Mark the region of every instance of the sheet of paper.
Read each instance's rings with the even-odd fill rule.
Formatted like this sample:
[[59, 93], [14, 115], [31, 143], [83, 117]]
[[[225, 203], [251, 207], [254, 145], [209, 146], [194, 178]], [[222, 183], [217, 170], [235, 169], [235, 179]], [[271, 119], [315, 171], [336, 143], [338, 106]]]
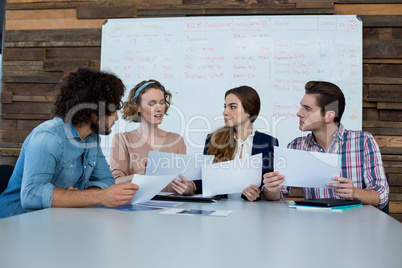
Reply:
[[[158, 175], [171, 174], [175, 173], [178, 174], [182, 174], [188, 180], [197, 180], [201, 179], [201, 166], [209, 164], [213, 162], [214, 156], [210, 155], [188, 155], [169, 153], [153, 151], [150, 151], [148, 157], [147, 166], [145, 174], [148, 175]], [[175, 177], [180, 180], [179, 176]]]
[[202, 169], [203, 195], [206, 196], [224, 194], [241, 193], [246, 188], [252, 184], [258, 186], [260, 186], [262, 178], [262, 154], [257, 154], [240, 159], [218, 163], [204, 166]]
[[132, 183], [139, 185], [139, 189], [130, 203], [136, 203], [147, 202], [152, 198], [170, 183], [178, 174], [176, 172], [175, 174], [171, 174], [156, 176], [135, 174], [132, 180]]
[[136, 204], [131, 203], [123, 205], [115, 207], [97, 206], [100, 207], [110, 209], [120, 210], [125, 211], [143, 211], [156, 210], [165, 209], [162, 207], [142, 206]]
[[143, 206], [160, 207], [166, 208], [167, 207], [174, 207], [183, 204], [183, 202], [179, 202], [165, 201], [161, 201], [152, 200], [145, 202], [137, 203], [137, 205]]
[[171, 208], [171, 209], [166, 210], [159, 213], [161, 214], [176, 215], [196, 215], [211, 216], [215, 216], [224, 217], [230, 215], [232, 212], [232, 210], [209, 210], [189, 209]]
[[339, 176], [341, 171], [341, 166], [340, 155], [336, 154], [303, 151], [299, 150], [276, 147], [274, 149], [274, 170], [285, 176], [283, 185], [289, 186], [302, 187], [327, 188], [326, 183], [329, 182], [334, 182], [332, 179], [333, 176]]

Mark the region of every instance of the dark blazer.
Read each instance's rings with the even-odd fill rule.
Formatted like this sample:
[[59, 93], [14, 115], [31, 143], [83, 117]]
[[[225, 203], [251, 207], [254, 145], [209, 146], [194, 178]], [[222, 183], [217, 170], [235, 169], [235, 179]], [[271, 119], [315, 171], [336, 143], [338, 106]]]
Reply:
[[[255, 131], [253, 142], [252, 151], [252, 156], [257, 154], [262, 153], [263, 164], [262, 171], [263, 175], [268, 172], [273, 172], [273, 158], [274, 146], [279, 146], [279, 143], [277, 139], [269, 135]], [[202, 193], [202, 180], [194, 180], [197, 189], [196, 193]], [[211, 137], [206, 139], [203, 155], [207, 155], [208, 150]], [[261, 184], [259, 185], [261, 188], [263, 178], [261, 178]]]

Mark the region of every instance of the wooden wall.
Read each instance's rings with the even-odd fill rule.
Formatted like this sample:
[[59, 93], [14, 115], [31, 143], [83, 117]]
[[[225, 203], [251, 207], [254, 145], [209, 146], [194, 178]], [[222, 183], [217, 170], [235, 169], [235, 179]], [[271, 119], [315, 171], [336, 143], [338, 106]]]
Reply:
[[[381, 149], [386, 171], [390, 178], [390, 214], [402, 222], [402, 55], [402, 7], [401, 0], [217, 0], [213, 1], [193, 0], [74, 0], [7, 0], [3, 58], [3, 79], [0, 144], [0, 163], [15, 163], [19, 153], [21, 144], [33, 128], [45, 120], [52, 118], [51, 110], [56, 88], [63, 76], [80, 66], [87, 66], [98, 70], [100, 65], [101, 27], [105, 19], [114, 18], [238, 15], [311, 15], [353, 14], [360, 15], [363, 20], [363, 73], [364, 93], [363, 128], [374, 135]], [[294, 189], [292, 196], [296, 198], [301, 196], [301, 189]]]

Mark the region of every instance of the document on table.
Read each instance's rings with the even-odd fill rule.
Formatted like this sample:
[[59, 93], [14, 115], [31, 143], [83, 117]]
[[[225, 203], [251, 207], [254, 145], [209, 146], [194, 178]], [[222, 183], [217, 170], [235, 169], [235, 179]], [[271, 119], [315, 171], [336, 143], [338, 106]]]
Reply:
[[183, 204], [183, 202], [179, 202], [165, 201], [152, 200], [145, 202], [137, 203], [135, 204], [142, 206], [159, 207], [165, 208], [168, 207], [174, 207]]
[[110, 209], [125, 211], [143, 211], [156, 210], [160, 210], [165, 208], [163, 207], [158, 207], [148, 206], [144, 206], [132, 203], [128, 203], [120, 206], [115, 207], [97, 206], [100, 207]]
[[304, 151], [286, 148], [274, 147], [274, 169], [284, 176], [285, 181], [281, 184], [288, 186], [322, 188], [328, 188], [326, 183], [333, 182], [332, 177], [336, 176], [336, 177], [340, 176], [341, 168], [341, 164], [340, 155], [336, 154], [325, 153]]
[[[145, 174], [150, 175], [178, 174], [182, 174], [188, 180], [201, 180], [201, 166], [213, 163], [214, 155], [189, 155], [169, 153], [153, 151], [150, 151], [148, 157], [147, 166]], [[178, 175], [176, 178], [181, 181]]]
[[202, 183], [203, 195], [206, 196], [224, 194], [241, 193], [246, 188], [252, 184], [259, 187], [261, 185], [262, 175], [262, 154], [257, 154], [239, 159], [203, 166], [202, 171]]
[[176, 172], [175, 174], [159, 175], [160, 176], [143, 175], [135, 174], [132, 180], [132, 183], [139, 185], [139, 189], [130, 203], [137, 203], [146, 202], [150, 200], [171, 182], [178, 174]]

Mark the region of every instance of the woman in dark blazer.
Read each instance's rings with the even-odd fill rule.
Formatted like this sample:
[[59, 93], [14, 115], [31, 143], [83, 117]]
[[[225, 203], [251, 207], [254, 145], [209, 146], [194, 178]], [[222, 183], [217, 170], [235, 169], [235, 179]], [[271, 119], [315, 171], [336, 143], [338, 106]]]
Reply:
[[[261, 104], [258, 94], [254, 89], [248, 86], [241, 86], [227, 91], [225, 95], [224, 116], [225, 126], [208, 135], [206, 141], [204, 149], [204, 154], [211, 155], [215, 155], [214, 163], [238, 159], [240, 159], [247, 155], [253, 155], [262, 153], [263, 163], [262, 174], [273, 171], [273, 146], [278, 146], [278, 140], [272, 136], [256, 131], [253, 127], [253, 123], [259, 114]], [[251, 185], [243, 190], [242, 197], [247, 200], [252, 201], [261, 199], [261, 193], [262, 177], [260, 185]], [[201, 181], [194, 181], [196, 183], [197, 191], [199, 194], [202, 189]]]

